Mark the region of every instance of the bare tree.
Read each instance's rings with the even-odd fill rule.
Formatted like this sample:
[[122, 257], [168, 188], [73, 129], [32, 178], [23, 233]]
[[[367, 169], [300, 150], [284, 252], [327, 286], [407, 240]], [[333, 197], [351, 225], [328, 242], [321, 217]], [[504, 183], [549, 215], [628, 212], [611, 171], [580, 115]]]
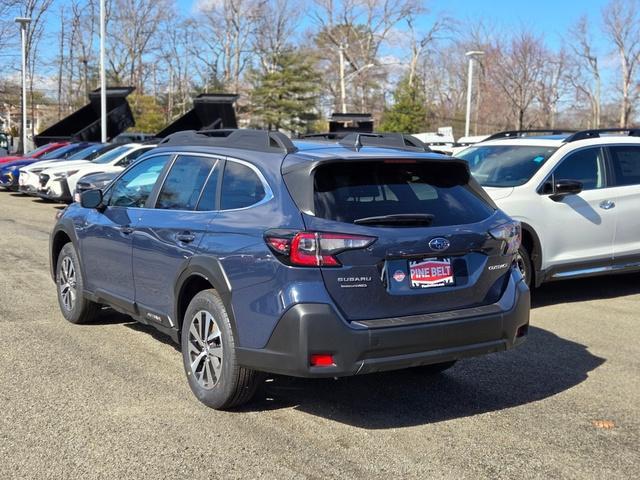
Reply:
[[163, 22], [169, 19], [175, 8], [172, 0], [115, 0], [111, 13], [109, 24], [109, 61], [114, 79], [118, 82], [125, 82], [137, 88], [140, 94], [144, 94], [144, 78], [149, 73], [145, 69], [145, 56], [158, 48], [161, 40], [157, 35]]
[[593, 45], [593, 40], [590, 33], [587, 17], [584, 15], [570, 31], [570, 36], [573, 41], [568, 42], [573, 53], [574, 62], [567, 76], [567, 81], [571, 84], [574, 89], [576, 96], [585, 98], [589, 104], [591, 115], [589, 124], [593, 128], [599, 128], [601, 117], [601, 76], [598, 58]]
[[19, 0], [0, 0], [0, 49], [4, 49], [9, 42], [13, 32], [15, 31], [15, 25], [13, 22], [12, 14], [16, 11], [16, 7], [20, 4]]
[[603, 10], [604, 31], [614, 45], [620, 61], [620, 74], [621, 78], [620, 89], [621, 96], [620, 111], [620, 127], [625, 128], [630, 124], [630, 118], [634, 103], [638, 100], [639, 92], [635, 85], [638, 63], [640, 56], [640, 14], [637, 0], [612, 0]]
[[441, 35], [450, 30], [453, 21], [448, 17], [442, 16], [435, 20], [427, 30], [421, 34], [416, 26], [416, 16], [424, 11], [419, 10], [415, 10], [405, 18], [410, 39], [410, 54], [408, 78], [408, 83], [410, 87], [414, 86], [419, 64], [422, 57]]
[[421, 8], [420, 2], [413, 0], [344, 0], [337, 2], [330, 0], [314, 0], [317, 7], [311, 15], [318, 28], [318, 45], [331, 51], [333, 58], [331, 63], [336, 64], [343, 56], [350, 71], [345, 71], [344, 75], [353, 79], [352, 97], [357, 98], [359, 104], [358, 109], [366, 111], [371, 109], [371, 99], [380, 96], [374, 93], [373, 84], [378, 83], [384, 78], [384, 73], [380, 60], [380, 48], [400, 21], [407, 18], [415, 11]]
[[568, 62], [566, 53], [562, 50], [556, 54], [545, 50], [543, 52], [544, 57], [541, 76], [537, 90], [537, 99], [539, 103], [541, 116], [541, 126], [548, 128], [555, 128], [558, 111], [558, 105], [564, 95], [567, 85], [567, 80], [566, 71]]
[[44, 24], [47, 12], [51, 6], [53, 0], [27, 0], [20, 3], [20, 15], [31, 19], [26, 32], [26, 46], [27, 56], [26, 60], [27, 74], [27, 79], [31, 112], [31, 135], [35, 136], [36, 105], [34, 101], [34, 81], [37, 65], [40, 58], [39, 43], [44, 35]]
[[206, 31], [216, 40], [212, 42], [209, 40], [212, 56], [215, 60], [216, 72], [220, 72], [219, 76], [223, 87], [237, 92], [240, 88], [241, 76], [251, 61], [252, 39], [257, 27], [257, 22], [266, 0], [223, 0], [206, 2], [201, 8]]
[[271, 0], [262, 4], [261, 13], [257, 18], [253, 41], [253, 48], [264, 71], [269, 72], [274, 71], [275, 59], [279, 58], [285, 50], [289, 49], [300, 21], [301, 13], [300, 4], [293, 0]]
[[527, 115], [539, 91], [539, 86], [543, 71], [545, 51], [541, 39], [528, 32], [524, 31], [515, 35], [505, 48], [500, 49], [500, 64], [489, 73], [492, 82], [499, 86], [502, 93], [508, 101], [518, 129], [524, 129], [527, 125]]

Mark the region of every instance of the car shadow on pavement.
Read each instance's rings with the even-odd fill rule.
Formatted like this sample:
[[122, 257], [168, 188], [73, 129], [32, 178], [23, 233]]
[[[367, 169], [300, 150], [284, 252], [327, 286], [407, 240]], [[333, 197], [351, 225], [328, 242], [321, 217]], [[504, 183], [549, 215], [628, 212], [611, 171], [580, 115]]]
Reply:
[[303, 412], [365, 429], [380, 429], [399, 428], [438, 422], [521, 406], [556, 395], [583, 382], [591, 371], [606, 361], [591, 354], [585, 346], [562, 338], [543, 329], [532, 327], [527, 342], [511, 351], [461, 361], [449, 370], [439, 375], [430, 376], [417, 369], [372, 374], [338, 379], [301, 379], [272, 375], [259, 390], [254, 401], [239, 411], [260, 411], [294, 407]]
[[532, 308], [542, 307], [555, 304], [614, 298], [637, 294], [640, 294], [640, 273], [612, 275], [553, 282], [547, 283], [532, 292]]

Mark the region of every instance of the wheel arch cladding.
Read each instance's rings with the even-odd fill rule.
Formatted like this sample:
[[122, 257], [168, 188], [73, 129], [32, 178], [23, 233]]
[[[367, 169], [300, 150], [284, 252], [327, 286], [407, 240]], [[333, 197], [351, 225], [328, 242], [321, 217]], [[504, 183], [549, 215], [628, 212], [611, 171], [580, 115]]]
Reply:
[[222, 266], [217, 259], [198, 257], [193, 257], [190, 262], [189, 265], [177, 280], [176, 285], [174, 314], [176, 319], [176, 327], [179, 335], [181, 329], [185, 313], [191, 300], [200, 292], [204, 290], [215, 289], [222, 299], [226, 309], [234, 334], [236, 333], [235, 318], [234, 318], [230, 300], [231, 294], [230, 287]]
[[528, 250], [534, 269], [534, 280], [537, 284], [542, 262], [542, 249], [540, 240], [535, 230], [528, 223], [522, 223], [522, 230], [523, 234], [522, 243], [524, 247]]
[[51, 249], [51, 269], [52, 275], [55, 279], [55, 274], [59, 256], [62, 249], [67, 243], [72, 243], [71, 237], [63, 230], [58, 230], [55, 234], [52, 240]]

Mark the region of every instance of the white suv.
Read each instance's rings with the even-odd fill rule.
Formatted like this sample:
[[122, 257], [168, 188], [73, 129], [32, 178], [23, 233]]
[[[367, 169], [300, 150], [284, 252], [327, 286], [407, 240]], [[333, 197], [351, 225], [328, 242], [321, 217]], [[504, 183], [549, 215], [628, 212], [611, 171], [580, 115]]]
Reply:
[[603, 129], [568, 133], [556, 131], [519, 131], [499, 133], [458, 153], [456, 157], [468, 161], [472, 174], [501, 209], [522, 223], [523, 239], [518, 262], [528, 283], [538, 286], [545, 281], [616, 272], [640, 270], [640, 130]]

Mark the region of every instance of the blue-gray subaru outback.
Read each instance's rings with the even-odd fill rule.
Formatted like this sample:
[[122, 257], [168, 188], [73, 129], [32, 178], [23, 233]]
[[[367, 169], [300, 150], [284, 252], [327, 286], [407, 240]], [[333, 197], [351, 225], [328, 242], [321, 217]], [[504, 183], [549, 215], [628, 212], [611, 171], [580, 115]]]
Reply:
[[89, 322], [101, 306], [108, 306], [168, 334], [181, 345], [189, 386], [200, 401], [213, 408], [224, 409], [240, 405], [252, 397], [263, 372], [306, 377], [334, 377], [421, 366], [427, 372], [443, 371], [461, 358], [505, 350], [521, 343], [528, 332], [530, 294], [513, 259], [520, 242], [520, 226], [499, 210], [469, 174], [468, 163], [432, 153], [414, 137], [398, 134], [351, 134], [337, 142], [292, 141], [281, 133], [251, 130], [220, 130], [209, 132], [180, 132], [171, 136], [123, 172], [103, 190], [84, 191], [80, 202], [65, 209], [50, 236], [51, 267], [63, 316], [72, 323]]

